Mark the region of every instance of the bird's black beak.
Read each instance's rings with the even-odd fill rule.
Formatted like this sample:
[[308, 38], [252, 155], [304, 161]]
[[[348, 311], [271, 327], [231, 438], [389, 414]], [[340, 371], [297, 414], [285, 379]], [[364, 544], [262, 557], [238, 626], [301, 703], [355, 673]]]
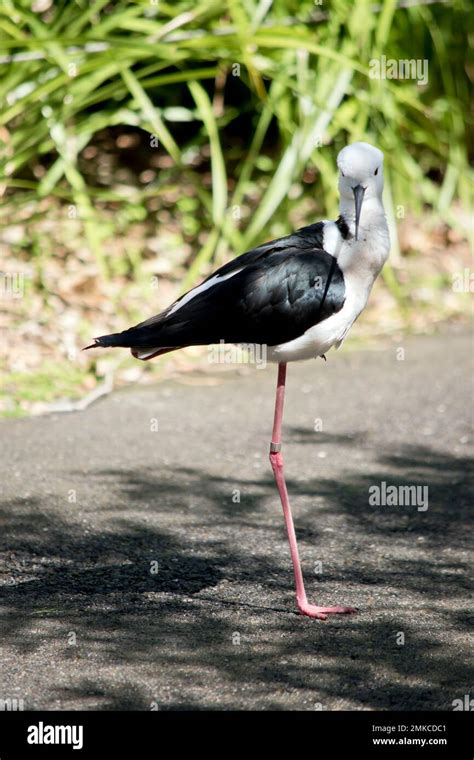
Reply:
[[353, 190], [355, 201], [355, 239], [358, 240], [358, 232], [360, 216], [364, 195], [366, 188], [359, 184], [351, 189]]

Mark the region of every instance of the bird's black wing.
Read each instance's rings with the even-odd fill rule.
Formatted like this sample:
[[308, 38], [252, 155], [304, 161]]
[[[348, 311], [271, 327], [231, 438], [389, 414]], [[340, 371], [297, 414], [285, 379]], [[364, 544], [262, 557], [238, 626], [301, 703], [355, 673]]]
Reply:
[[162, 313], [113, 337], [113, 342], [98, 338], [98, 345], [119, 345], [138, 348], [171, 347], [217, 343], [260, 343], [272, 346], [289, 341], [300, 336], [310, 327], [324, 320], [342, 308], [345, 297], [344, 279], [335, 258], [322, 249], [322, 224], [306, 227], [287, 237], [263, 245], [238, 257], [219, 269], [198, 287], [183, 296]]

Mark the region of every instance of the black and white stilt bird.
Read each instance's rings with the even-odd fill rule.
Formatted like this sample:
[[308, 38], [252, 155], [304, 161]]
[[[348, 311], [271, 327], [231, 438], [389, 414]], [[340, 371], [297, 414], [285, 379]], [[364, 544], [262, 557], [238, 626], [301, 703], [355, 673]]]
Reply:
[[89, 348], [128, 347], [135, 358], [146, 360], [186, 346], [224, 343], [264, 345], [268, 359], [279, 364], [273, 432], [270, 450], [270, 458], [283, 508], [295, 576], [297, 605], [300, 613], [324, 620], [328, 614], [355, 612], [351, 607], [322, 607], [309, 604], [306, 596], [293, 523], [284, 476], [281, 449], [281, 430], [287, 362], [323, 357], [333, 346], [339, 347], [354, 322], [365, 307], [372, 287], [388, 256], [389, 236], [382, 200], [383, 180], [383, 152], [367, 143], [357, 142], [343, 148], [338, 157], [340, 204], [340, 217], [335, 221], [323, 221], [304, 227], [285, 237], [265, 243], [243, 254], [226, 264], [159, 314], [125, 331], [96, 338]]

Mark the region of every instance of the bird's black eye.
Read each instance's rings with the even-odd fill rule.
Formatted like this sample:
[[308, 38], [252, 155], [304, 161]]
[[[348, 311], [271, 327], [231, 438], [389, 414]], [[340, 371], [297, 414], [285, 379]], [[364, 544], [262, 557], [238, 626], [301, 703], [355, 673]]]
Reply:
[[378, 170], [380, 169], [376, 168], [376, 170], [374, 171], [374, 175], [375, 177], [378, 173]]

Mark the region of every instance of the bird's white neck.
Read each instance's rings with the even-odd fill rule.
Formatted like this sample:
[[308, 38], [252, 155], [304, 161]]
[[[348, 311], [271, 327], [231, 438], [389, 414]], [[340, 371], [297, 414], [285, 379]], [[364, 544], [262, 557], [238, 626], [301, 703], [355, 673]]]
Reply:
[[340, 213], [348, 227], [350, 235], [344, 257], [346, 261], [342, 263], [349, 265], [351, 259], [356, 263], [365, 263], [375, 276], [380, 271], [388, 256], [390, 245], [388, 227], [382, 201], [378, 196], [363, 199], [359, 223], [358, 240], [355, 240], [355, 209], [354, 200], [341, 197], [340, 204]]
[[[369, 232], [375, 228], [386, 227], [386, 222], [385, 213], [382, 201], [378, 196], [364, 199], [362, 205], [359, 224], [359, 234], [362, 232]], [[351, 235], [355, 236], [355, 208], [354, 199], [340, 198], [340, 214], [344, 219], [349, 228]]]

